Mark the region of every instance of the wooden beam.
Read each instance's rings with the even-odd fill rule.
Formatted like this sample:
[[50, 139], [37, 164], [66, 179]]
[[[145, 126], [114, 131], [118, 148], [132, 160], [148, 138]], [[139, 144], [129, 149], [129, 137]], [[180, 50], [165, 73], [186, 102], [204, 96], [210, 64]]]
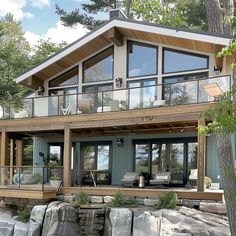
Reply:
[[35, 90], [36, 90], [40, 87], [38, 86], [43, 86], [43, 81], [35, 76], [31, 76], [31, 77], [27, 79], [27, 81], [26, 86], [27, 86]]
[[14, 170], [13, 165], [14, 167], [14, 139], [10, 139], [10, 167], [11, 165], [10, 170], [10, 183], [12, 183], [13, 173], [14, 175]]
[[[205, 169], [206, 151], [206, 136], [204, 135], [200, 135], [198, 131], [198, 144], [197, 161], [198, 174], [197, 187], [197, 191], [200, 192], [204, 192], [205, 190], [205, 185], [204, 181], [205, 177]], [[199, 127], [200, 125], [203, 126], [207, 123], [205, 121], [202, 117], [201, 119], [199, 119], [198, 123]]]
[[23, 140], [16, 140], [16, 166], [22, 166], [23, 160]]
[[64, 165], [63, 174], [63, 178], [64, 176], [63, 182], [65, 187], [70, 187], [71, 185], [71, 158], [72, 140], [72, 135], [69, 122], [65, 124], [64, 133], [64, 159], [63, 167]]
[[113, 187], [96, 187], [98, 188], [92, 187], [63, 187], [62, 189], [62, 193], [67, 194], [75, 194], [82, 191], [85, 192], [90, 195], [99, 195], [104, 196], [108, 195], [112, 196], [116, 192], [120, 192], [124, 194], [125, 196], [142, 197], [149, 197], [151, 198], [162, 197], [166, 192], [171, 191], [176, 192], [178, 198], [183, 199], [207, 200], [223, 201], [223, 191], [220, 190], [216, 192], [217, 191], [211, 192], [199, 192], [191, 190], [178, 190], [177, 188], [173, 189], [152, 189], [144, 188], [146, 189], [135, 188]]
[[8, 174], [7, 176], [8, 171], [7, 168], [3, 168], [8, 165], [8, 152], [9, 136], [7, 132], [5, 127], [2, 127], [1, 137], [1, 141], [0, 146], [1, 146], [0, 157], [1, 160], [0, 161], [1, 168], [0, 170], [1, 176], [0, 174], [1, 179], [0, 181], [2, 185], [7, 185], [8, 183]]
[[0, 162], [1, 166], [5, 166], [9, 163], [7, 163], [8, 159], [8, 152], [9, 136], [7, 132], [6, 133], [6, 128], [4, 127], [2, 127], [1, 140], [1, 149], [0, 147], [1, 151], [0, 156], [1, 160]]
[[114, 27], [108, 31], [108, 37], [115, 45], [119, 47], [119, 46], [123, 46], [123, 36], [120, 32], [116, 27]]

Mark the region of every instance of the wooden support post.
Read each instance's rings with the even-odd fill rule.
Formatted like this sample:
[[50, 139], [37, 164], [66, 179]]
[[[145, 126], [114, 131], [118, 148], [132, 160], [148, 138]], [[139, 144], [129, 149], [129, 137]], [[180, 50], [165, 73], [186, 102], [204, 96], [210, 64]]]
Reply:
[[108, 37], [115, 45], [119, 47], [119, 46], [123, 46], [123, 36], [120, 32], [116, 27], [111, 28], [108, 32]]
[[[206, 136], [204, 135], [200, 135], [198, 132], [198, 145], [197, 160], [198, 174], [197, 187], [197, 191], [200, 192], [204, 192], [205, 188], [205, 182], [204, 184], [205, 174], [205, 169], [206, 151]], [[198, 122], [198, 125], [205, 125], [205, 120], [201, 118]]]
[[14, 139], [10, 139], [10, 183], [12, 183], [12, 180], [14, 172], [13, 166], [14, 164]]
[[63, 181], [64, 187], [71, 187], [71, 152], [72, 146], [71, 133], [70, 124], [68, 123], [65, 124], [64, 133], [64, 162], [63, 177]]
[[16, 140], [16, 164], [17, 168], [18, 166], [22, 166], [23, 160], [23, 140]]
[[7, 170], [8, 172], [7, 168], [3, 168], [8, 165], [8, 151], [9, 137], [7, 132], [6, 131], [5, 127], [3, 127], [2, 130], [1, 137], [1, 141], [0, 146], [1, 146], [0, 150], [0, 154], [1, 174], [1, 181], [0, 181], [2, 185], [6, 185], [8, 183]]

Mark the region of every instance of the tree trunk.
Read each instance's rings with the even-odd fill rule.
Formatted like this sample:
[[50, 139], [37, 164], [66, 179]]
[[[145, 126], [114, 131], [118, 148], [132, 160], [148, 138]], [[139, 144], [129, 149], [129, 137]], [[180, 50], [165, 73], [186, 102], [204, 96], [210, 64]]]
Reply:
[[209, 32], [214, 32], [222, 34], [224, 33], [224, 17], [223, 10], [220, 4], [219, 0], [204, 0], [205, 5], [207, 13], [208, 29]]
[[236, 191], [235, 193], [236, 187], [236, 179], [234, 163], [233, 156], [231, 140], [229, 135], [216, 135], [218, 156], [219, 160], [219, 164], [222, 181], [223, 183], [225, 200], [227, 209], [231, 235], [236, 235]]

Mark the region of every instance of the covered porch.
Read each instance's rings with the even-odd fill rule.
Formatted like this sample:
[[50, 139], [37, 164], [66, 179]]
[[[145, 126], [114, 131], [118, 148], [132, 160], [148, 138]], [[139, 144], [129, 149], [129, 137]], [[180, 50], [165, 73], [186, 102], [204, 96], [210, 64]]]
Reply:
[[[118, 148], [116, 142], [118, 137], [128, 137], [129, 142], [125, 144], [131, 149], [130, 154], [127, 154], [125, 149], [117, 157], [113, 156], [113, 160], [111, 172], [112, 176], [117, 168], [116, 164], [119, 159], [130, 158], [130, 163], [132, 163], [132, 140], [136, 140], [140, 137], [150, 137], [150, 135], [160, 139], [162, 137], [177, 137], [181, 135], [184, 137], [190, 137], [190, 133], [194, 134], [197, 140], [198, 145], [197, 154], [197, 163], [198, 175], [197, 188], [193, 191], [183, 189], [178, 195], [191, 198], [201, 198], [205, 199], [210, 198], [222, 198], [223, 193], [211, 192], [213, 193], [205, 193], [204, 185], [206, 154], [206, 137], [197, 135], [196, 128], [198, 124], [204, 124], [205, 120], [199, 120], [199, 112], [203, 109], [208, 109], [216, 104], [201, 104], [177, 106], [172, 108], [166, 107], [146, 109], [141, 112], [135, 110], [110, 113], [90, 114], [77, 116], [57, 117], [51, 117], [47, 119], [42, 118], [2, 121], [1, 144], [1, 177], [0, 196], [7, 189], [23, 193], [29, 191], [37, 191], [43, 194], [50, 190], [56, 195], [57, 190], [48, 185], [50, 176], [41, 171], [43, 182], [39, 185], [32, 184], [24, 185], [16, 185], [12, 188], [12, 179], [15, 173], [22, 173], [16, 169], [22, 167], [23, 152], [23, 136], [38, 136], [43, 140], [50, 136], [49, 141], [51, 142], [56, 140], [63, 143], [63, 151], [62, 155], [63, 161], [63, 167], [62, 172], [63, 182], [62, 193], [72, 193], [80, 191], [85, 191], [91, 194], [96, 194], [96, 192], [113, 193], [116, 191], [124, 191], [125, 195], [135, 194], [145, 197], [145, 193], [148, 193], [146, 197], [152, 197], [167, 190], [164, 189], [148, 189], [148, 187], [144, 189], [116, 187], [114, 180], [109, 187], [79, 187], [74, 184], [73, 178], [74, 174], [73, 163], [73, 145], [77, 139], [80, 143], [84, 140], [111, 140], [112, 147]], [[34, 165], [30, 167], [34, 172], [40, 168], [46, 169], [51, 167], [38, 165], [41, 163], [33, 162]], [[127, 169], [127, 171], [134, 171], [134, 166], [130, 166], [125, 169], [119, 169], [121, 177]], [[37, 154], [49, 146], [39, 146], [42, 149], [37, 149]], [[80, 158], [80, 149], [76, 149], [78, 158]], [[16, 163], [12, 160], [15, 156]]]

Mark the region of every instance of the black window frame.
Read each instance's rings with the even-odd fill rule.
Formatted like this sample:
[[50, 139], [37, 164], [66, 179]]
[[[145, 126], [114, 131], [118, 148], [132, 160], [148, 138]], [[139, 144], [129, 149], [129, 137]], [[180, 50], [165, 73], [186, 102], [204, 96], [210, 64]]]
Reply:
[[[184, 154], [183, 167], [184, 171], [183, 176], [183, 184], [171, 184], [170, 182], [170, 185], [177, 186], [185, 186], [186, 182], [187, 184], [188, 176], [188, 144], [190, 143], [194, 143], [194, 142], [198, 143], [197, 140], [197, 136], [193, 136], [189, 137], [169, 138], [165, 138], [141, 139], [134, 139], [132, 140], [133, 150], [133, 171], [135, 171], [136, 156], [135, 155], [135, 145], [140, 144], [148, 144], [149, 146], [149, 150], [148, 169], [148, 176], [151, 177], [150, 175], [152, 175], [152, 169], [151, 165], [152, 159], [152, 150], [151, 148], [153, 144], [166, 144], [167, 146], [167, 156], [169, 151], [168, 149], [170, 148], [168, 147], [170, 144], [183, 143], [184, 145], [184, 151], [183, 149]], [[171, 166], [167, 167], [170, 168], [170, 167]]]
[[[114, 79], [114, 46], [111, 46], [107, 48], [96, 54], [84, 61], [83, 60], [82, 67], [82, 83], [84, 84], [99, 83], [97, 82], [113, 81]], [[84, 64], [90, 60], [91, 60], [108, 50], [109, 50], [112, 49], [112, 60], [113, 58], [112, 63], [112, 79], [107, 80], [91, 81], [89, 82], [85, 81], [85, 68]]]
[[[126, 57], [127, 64], [126, 71], [126, 76], [128, 79], [131, 78], [137, 78], [149, 76], [153, 76], [158, 75], [158, 51], [159, 47], [155, 45], [144, 43], [136, 41], [131, 40], [127, 40], [127, 44]], [[152, 74], [143, 75], [137, 76], [129, 76], [129, 53], [130, 43], [134, 43], [133, 44], [145, 47], [154, 48], [156, 49], [156, 73]]]
[[[169, 48], [167, 47], [163, 47], [162, 50], [162, 73], [163, 75], [170, 74], [179, 73], [188, 72], [204, 70], [209, 70], [209, 56], [201, 54], [191, 52], [180, 50]], [[207, 67], [205, 68], [196, 69], [186, 70], [177, 71], [169, 72], [164, 72], [165, 62], [164, 64], [165, 60], [165, 51], [169, 51], [178, 53], [188, 55], [199, 57], [206, 58], [207, 60]]]
[[[54, 78], [49, 81], [48, 82], [48, 87], [49, 89], [66, 87], [67, 86], [77, 86], [78, 88], [79, 80], [79, 67], [77, 66], [74, 67], [66, 71]], [[69, 72], [74, 70], [77, 69], [77, 82], [75, 83], [68, 84], [66, 85], [62, 85], [52, 86], [49, 84], [56, 80], [62, 76], [66, 75]]]

